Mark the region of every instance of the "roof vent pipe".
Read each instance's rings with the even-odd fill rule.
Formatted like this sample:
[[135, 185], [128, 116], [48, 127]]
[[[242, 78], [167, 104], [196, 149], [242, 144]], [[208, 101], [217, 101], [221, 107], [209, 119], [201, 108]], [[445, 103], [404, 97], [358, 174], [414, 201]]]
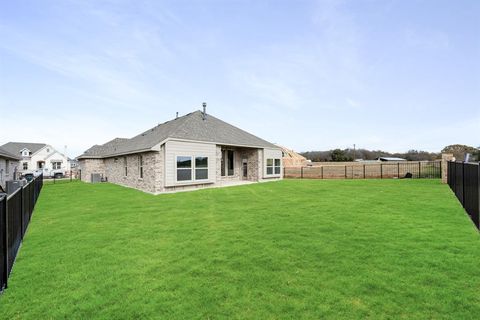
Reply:
[[179, 112], [177, 110], [176, 114], [176, 118], [174, 119], [178, 119]]
[[206, 120], [206, 115], [207, 117], [206, 111], [207, 103], [205, 102], [203, 102], [203, 120]]

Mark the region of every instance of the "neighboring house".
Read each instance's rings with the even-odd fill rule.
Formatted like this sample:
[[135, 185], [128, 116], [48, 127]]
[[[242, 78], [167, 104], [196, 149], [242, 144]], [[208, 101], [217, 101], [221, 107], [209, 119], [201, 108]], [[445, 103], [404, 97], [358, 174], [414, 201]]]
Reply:
[[20, 157], [20, 164], [18, 168], [19, 173], [24, 174], [26, 173], [41, 172], [47, 177], [52, 176], [56, 173], [60, 173], [65, 174], [70, 171], [70, 163], [65, 155], [56, 150], [50, 145], [43, 143], [9, 142], [0, 147], [12, 154]]
[[214, 117], [206, 114], [204, 106], [204, 111], [197, 111], [161, 124], [130, 139], [117, 138], [102, 145], [94, 145], [78, 158], [82, 181], [92, 182], [92, 174], [100, 174], [110, 182], [156, 194], [164, 192], [183, 190], [212, 186], [221, 186], [232, 182], [273, 180], [282, 178], [282, 152], [279, 147]]
[[1, 189], [6, 190], [6, 182], [10, 180], [14, 180], [18, 177], [17, 170], [19, 163], [20, 157], [17, 156], [0, 147], [0, 185]]
[[277, 146], [282, 149], [283, 155], [283, 163], [284, 167], [289, 167], [302, 166], [307, 165], [307, 159], [303, 156], [290, 149], [286, 149], [288, 148], [281, 146]]

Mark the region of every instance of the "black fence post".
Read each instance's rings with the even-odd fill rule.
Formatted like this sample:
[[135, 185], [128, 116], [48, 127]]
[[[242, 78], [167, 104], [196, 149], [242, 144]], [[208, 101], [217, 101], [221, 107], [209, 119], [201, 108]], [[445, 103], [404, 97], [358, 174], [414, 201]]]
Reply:
[[477, 198], [477, 218], [479, 222], [479, 224], [477, 227], [480, 231], [480, 161], [478, 165], [477, 178], [477, 185], [478, 183], [477, 190], [478, 191]]
[[364, 163], [363, 168], [363, 176], [365, 180], [366, 178], [366, 166]]
[[397, 161], [397, 178], [400, 178], [400, 170], [399, 172], [400, 168], [400, 165]]
[[383, 179], [383, 165], [384, 164], [380, 163], [380, 167], [381, 179]]
[[418, 178], [421, 178], [421, 163], [419, 160], [418, 165]]
[[21, 186], [19, 191], [20, 195], [20, 232], [20, 238], [23, 239], [24, 235], [24, 227], [23, 229], [24, 223], [24, 198], [24, 188], [22, 187]]
[[301, 178], [302, 180], [304, 176], [303, 172], [304, 170], [303, 169], [303, 165], [301, 168]]
[[465, 206], [465, 174], [465, 163], [466, 162], [462, 161], [462, 198], [461, 200], [462, 206]]
[[345, 165], [345, 179], [347, 179], [347, 165]]
[[324, 168], [325, 167], [321, 166], [321, 178], [324, 179], [324, 173], [323, 172]]
[[457, 193], [457, 166], [456, 162], [450, 162], [451, 166], [452, 164], [453, 171], [452, 169], [453, 174], [452, 179], [453, 187], [453, 191], [456, 195]]

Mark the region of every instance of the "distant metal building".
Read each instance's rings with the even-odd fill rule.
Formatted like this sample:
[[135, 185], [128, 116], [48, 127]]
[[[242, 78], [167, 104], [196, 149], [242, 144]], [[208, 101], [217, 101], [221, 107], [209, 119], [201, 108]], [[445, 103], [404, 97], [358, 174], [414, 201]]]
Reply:
[[393, 157], [379, 157], [374, 160], [385, 162], [392, 162], [407, 161], [407, 160], [403, 158]]

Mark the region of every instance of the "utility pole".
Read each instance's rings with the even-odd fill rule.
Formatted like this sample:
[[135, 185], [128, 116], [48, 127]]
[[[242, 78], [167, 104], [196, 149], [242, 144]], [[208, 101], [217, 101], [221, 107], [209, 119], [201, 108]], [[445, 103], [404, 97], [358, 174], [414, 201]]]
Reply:
[[357, 145], [353, 144], [353, 148], [354, 146], [353, 151], [353, 161], [357, 160], [356, 159], [356, 146]]

